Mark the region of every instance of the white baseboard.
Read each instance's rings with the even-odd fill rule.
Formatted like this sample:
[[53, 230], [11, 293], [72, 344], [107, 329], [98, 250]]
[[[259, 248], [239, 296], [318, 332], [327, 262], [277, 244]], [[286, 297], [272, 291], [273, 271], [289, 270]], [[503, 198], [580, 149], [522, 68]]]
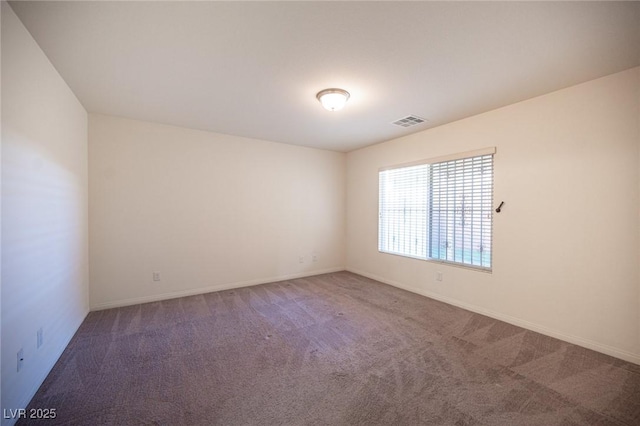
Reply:
[[534, 323], [514, 317], [496, 312], [474, 305], [466, 303], [421, 289], [416, 289], [399, 282], [352, 268], [346, 268], [347, 271], [405, 290], [418, 294], [455, 306], [499, 320], [533, 331], [602, 353], [636, 364], [640, 365], [640, 354], [636, 354], [614, 347], [590, 340], [556, 331]]
[[196, 295], [218, 291], [226, 290], [250, 286], [280, 281], [306, 277], [328, 273], [344, 271], [345, 267], [337, 267], [321, 270], [308, 271], [301, 273], [242, 281], [227, 283], [210, 286], [164, 293], [160, 294], [120, 300], [96, 304], [90, 307], [91, 311], [97, 311], [107, 309], [134, 305]]

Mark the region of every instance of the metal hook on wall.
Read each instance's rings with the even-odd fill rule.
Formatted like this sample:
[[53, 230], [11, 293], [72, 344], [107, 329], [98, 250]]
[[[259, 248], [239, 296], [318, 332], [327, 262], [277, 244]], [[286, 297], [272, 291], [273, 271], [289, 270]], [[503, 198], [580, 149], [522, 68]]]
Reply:
[[500, 213], [503, 205], [504, 205], [504, 201], [502, 201], [499, 206], [495, 209], [496, 213]]

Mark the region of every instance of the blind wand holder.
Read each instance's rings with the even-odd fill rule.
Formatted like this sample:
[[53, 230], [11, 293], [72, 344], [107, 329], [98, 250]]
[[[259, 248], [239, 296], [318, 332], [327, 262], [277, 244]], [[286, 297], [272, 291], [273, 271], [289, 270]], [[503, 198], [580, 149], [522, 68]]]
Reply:
[[499, 206], [495, 209], [496, 213], [500, 213], [503, 205], [504, 205], [504, 201], [502, 201]]

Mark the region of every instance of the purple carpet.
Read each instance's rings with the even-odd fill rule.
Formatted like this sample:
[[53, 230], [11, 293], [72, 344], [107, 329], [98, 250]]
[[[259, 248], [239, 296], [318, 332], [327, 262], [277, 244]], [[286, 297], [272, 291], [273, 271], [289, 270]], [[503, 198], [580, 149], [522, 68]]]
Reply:
[[90, 313], [31, 402], [30, 408], [55, 408], [58, 416], [41, 424], [92, 425], [508, 425], [640, 425], [640, 366], [636, 365], [346, 272], [342, 272]]

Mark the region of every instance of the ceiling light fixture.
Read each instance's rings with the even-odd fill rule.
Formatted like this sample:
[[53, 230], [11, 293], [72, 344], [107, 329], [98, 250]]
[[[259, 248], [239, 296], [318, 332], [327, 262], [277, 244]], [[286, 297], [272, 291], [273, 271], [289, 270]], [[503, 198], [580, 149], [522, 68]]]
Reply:
[[316, 96], [316, 97], [325, 109], [332, 111], [336, 111], [342, 109], [345, 105], [350, 96], [348, 92], [342, 89], [331, 88], [320, 91]]

